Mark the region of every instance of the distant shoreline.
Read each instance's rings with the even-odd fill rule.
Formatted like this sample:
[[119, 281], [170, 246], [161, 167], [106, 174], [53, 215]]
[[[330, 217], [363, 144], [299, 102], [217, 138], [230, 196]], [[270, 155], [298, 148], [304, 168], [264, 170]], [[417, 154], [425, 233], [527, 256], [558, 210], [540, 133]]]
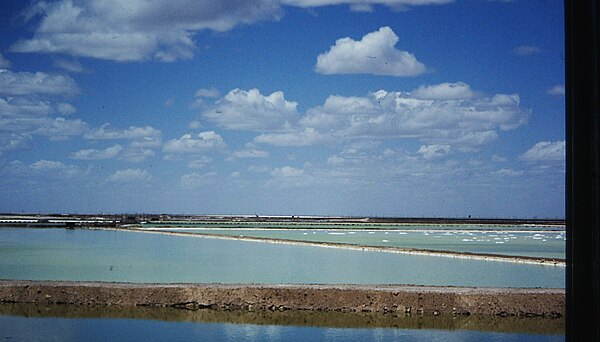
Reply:
[[[411, 229], [394, 228], [398, 225], [388, 228], [348, 227], [340, 225], [332, 225], [332, 227], [322, 228], [313, 228], [305, 227], [293, 228], [289, 227], [283, 228], [278, 226], [268, 227], [245, 227], [241, 226], [227, 227], [220, 226], [214, 227], [209, 227], [185, 226], [174, 224], [164, 224], [166, 225], [144, 227], [134, 225], [120, 227], [123, 228], [130, 228], [144, 230], [153, 230], [168, 229], [174, 231], [180, 230], [217, 231], [229, 230], [242, 231], [314, 231], [316, 230], [336, 232], [350, 232], [354, 231], [359, 232], [425, 232], [432, 233], [439, 232], [462, 233], [470, 233], [474, 232], [483, 233], [494, 233], [500, 231], [497, 229], [491, 229], [487, 227], [460, 229], [459, 226], [451, 226], [441, 225], [437, 226], [429, 225], [426, 227], [449, 227], [440, 229], [436, 228], [430, 229], [426, 228], [420, 229], [409, 228]], [[545, 230], [541, 229], [530, 230], [524, 229], [513, 230], [507, 229], [502, 229], [502, 233], [552, 233], [563, 232], [560, 230], [550, 228]]]
[[260, 224], [321, 224], [346, 226], [359, 225], [419, 225], [470, 226], [488, 225], [493, 226], [550, 227], [558, 229], [565, 229], [565, 219], [518, 219], [496, 218], [433, 218], [383, 217], [354, 217], [332, 216], [300, 216], [292, 215], [288, 216], [280, 215], [275, 216], [245, 215], [199, 215], [135, 214], [27, 214], [4, 213], [0, 215], [0, 226], [49, 227], [88, 226], [109, 226], [116, 227], [124, 225], [145, 223], [170, 224], [184, 225], [189, 224], [249, 224], [253, 223]]

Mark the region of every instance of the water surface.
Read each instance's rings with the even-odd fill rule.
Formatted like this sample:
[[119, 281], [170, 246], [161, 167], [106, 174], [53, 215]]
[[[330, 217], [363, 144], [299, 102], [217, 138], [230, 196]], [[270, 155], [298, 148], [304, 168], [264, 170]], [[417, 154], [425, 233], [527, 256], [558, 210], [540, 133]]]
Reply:
[[284, 311], [214, 310], [210, 309], [188, 310], [169, 307], [156, 307], [59, 304], [0, 303], [0, 315], [45, 318], [56, 317], [74, 319], [135, 319], [174, 322], [207, 323], [226, 323], [252, 325], [301, 326], [309, 327], [366, 329], [383, 328], [441, 330], [462, 330], [483, 331], [513, 334], [548, 335], [563, 335], [565, 331], [565, 318], [481, 316], [477, 315], [413, 315], [366, 312]]
[[383, 328], [337, 328], [277, 325], [263, 325], [222, 323], [186, 322], [171, 322], [137, 319], [103, 319], [93, 318], [77, 319], [57, 317], [47, 318], [12, 316], [0, 316], [0, 337], [7, 341], [150, 341], [198, 340], [215, 341], [384, 341], [564, 341], [564, 335], [490, 332], [486, 331]]
[[201, 234], [213, 234], [230, 236], [280, 239], [313, 242], [324, 242], [387, 247], [392, 247], [475, 253], [565, 259], [566, 237], [564, 231], [542, 230], [524, 230], [520, 227], [495, 227], [489, 227], [485, 230], [472, 228], [458, 230], [447, 227], [420, 226], [397, 229], [316, 229], [294, 228], [229, 228], [223, 229], [208, 227], [163, 227], [149, 226], [141, 229], [164, 231], [171, 231]]
[[220, 283], [311, 284], [398, 284], [499, 287], [533, 287], [564, 288], [565, 267], [561, 267], [454, 258], [326, 248], [320, 247], [271, 244], [257, 242], [214, 239], [123, 231], [2, 228], [0, 232], [0, 279], [98, 281], [173, 283]]

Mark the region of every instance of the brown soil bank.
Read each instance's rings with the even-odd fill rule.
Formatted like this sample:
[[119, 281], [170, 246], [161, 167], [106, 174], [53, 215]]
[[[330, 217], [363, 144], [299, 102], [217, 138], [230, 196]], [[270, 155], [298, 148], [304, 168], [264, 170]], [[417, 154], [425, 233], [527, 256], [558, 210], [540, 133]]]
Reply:
[[78, 304], [89, 305], [119, 305], [173, 307], [192, 309], [210, 308], [221, 310], [246, 310], [255, 311], [266, 310], [279, 311], [292, 310], [358, 312], [395, 313], [418, 315], [481, 315], [562, 317], [565, 313], [565, 292], [561, 289], [476, 288], [382, 285], [371, 286], [349, 285], [265, 285], [213, 284], [144, 284], [84, 282], [14, 281], [0, 281], [0, 303]]

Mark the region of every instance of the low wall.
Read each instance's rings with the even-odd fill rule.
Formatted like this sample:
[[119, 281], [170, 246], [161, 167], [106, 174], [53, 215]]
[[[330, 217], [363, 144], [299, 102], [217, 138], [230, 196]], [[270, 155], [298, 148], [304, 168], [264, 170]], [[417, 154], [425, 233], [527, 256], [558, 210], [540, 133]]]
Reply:
[[379, 285], [368, 286], [360, 285], [255, 285], [225, 284], [143, 284], [88, 282], [17, 281], [3, 280], [0, 284], [0, 303], [76, 304], [85, 305], [114, 305], [176, 307], [188, 309], [210, 308], [220, 310], [246, 310], [255, 311], [266, 310], [281, 311], [292, 310], [358, 312], [395, 313], [418, 315], [482, 315], [562, 317], [565, 313], [565, 290], [559, 289], [479, 288]]

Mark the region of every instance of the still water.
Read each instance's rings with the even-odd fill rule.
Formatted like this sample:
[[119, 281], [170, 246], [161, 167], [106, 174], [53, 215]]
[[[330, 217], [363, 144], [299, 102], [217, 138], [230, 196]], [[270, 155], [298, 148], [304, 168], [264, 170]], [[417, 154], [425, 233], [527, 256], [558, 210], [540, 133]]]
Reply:
[[277, 284], [281, 283], [360, 284], [400, 284], [499, 287], [537, 287], [564, 288], [565, 268], [561, 267], [416, 255], [408, 255], [380, 252], [349, 250], [307, 246], [281, 245], [256, 242], [212, 239], [121, 231], [1, 228], [0, 233], [0, 279], [102, 281], [176, 283], [254, 283]]
[[354, 341], [564, 341], [564, 320], [556, 319], [508, 317], [504, 318], [492, 317], [419, 316], [415, 317], [364, 313], [284, 312], [260, 312], [200, 310], [194, 311], [165, 308], [109, 307], [64, 305], [0, 304], [0, 339], [11, 341], [33, 341], [37, 340], [52, 341], [125, 341], [220, 340], [229, 341], [326, 341], [331, 340]]
[[313, 242], [326, 242], [373, 246], [409, 248], [504, 255], [565, 259], [566, 236], [564, 231], [523, 229], [522, 227], [486, 227], [486, 229], [444, 229], [432, 226], [406, 227], [399, 229], [334, 229], [330, 229], [280, 228], [229, 228], [223, 229], [203, 227], [191, 228], [187, 227], [171, 228], [147, 226], [141, 229], [151, 230], [183, 232], [199, 234], [215, 234], [219, 235], [282, 239]]

